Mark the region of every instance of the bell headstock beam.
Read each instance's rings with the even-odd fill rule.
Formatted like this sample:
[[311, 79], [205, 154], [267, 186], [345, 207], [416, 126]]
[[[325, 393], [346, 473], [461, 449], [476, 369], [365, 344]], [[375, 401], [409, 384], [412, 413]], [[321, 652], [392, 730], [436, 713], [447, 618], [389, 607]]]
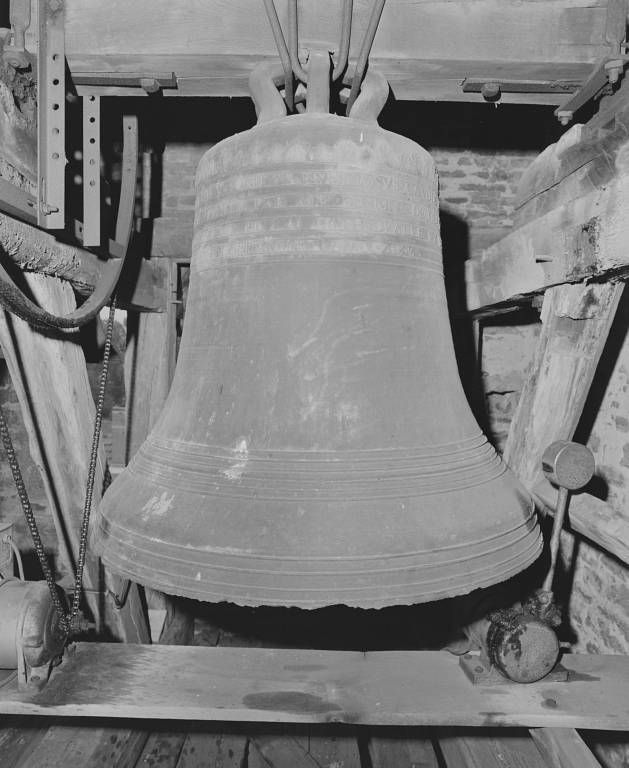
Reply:
[[[609, 50], [605, 39], [606, 7], [583, 0], [558, 0], [548, 3], [495, 0], [416, 2], [388, 0], [371, 50], [371, 60], [386, 77], [398, 99], [482, 101], [482, 94], [462, 90], [465, 79], [531, 84], [531, 92], [504, 90], [503, 103], [560, 104], [566, 97], [566, 88], [540, 93], [545, 84], [565, 81], [567, 89], [586, 81], [595, 63]], [[66, 52], [69, 68], [79, 91], [93, 88], [97, 77], [101, 95], [147, 95], [139, 80], [156, 80], [166, 96], [247, 96], [247, 79], [253, 67], [264, 60], [277, 60], [277, 52], [262, 2], [209, 0], [197, 5], [156, 0], [116, 0], [104, 5], [96, 0], [66, 0]], [[306, 36], [299, 42], [304, 48], [323, 41], [338, 46], [340, 0], [299, 4], [300, 28]], [[355, 2], [352, 40], [349, 55], [349, 70], [355, 65], [374, 2]], [[164, 73], [174, 73], [177, 87], [163, 87]], [[277, 4], [280, 20], [286, 29], [286, 4]]]

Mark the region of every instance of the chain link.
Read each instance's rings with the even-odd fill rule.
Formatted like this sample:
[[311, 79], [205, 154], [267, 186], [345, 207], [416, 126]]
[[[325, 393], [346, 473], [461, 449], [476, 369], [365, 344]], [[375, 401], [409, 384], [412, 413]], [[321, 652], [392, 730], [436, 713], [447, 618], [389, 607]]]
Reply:
[[86, 560], [89, 526], [98, 458], [98, 449], [100, 440], [105, 393], [109, 368], [115, 312], [116, 299], [113, 295], [110, 305], [103, 357], [103, 365], [100, 375], [85, 497], [80, 532], [79, 549], [72, 602], [69, 613], [66, 613], [58, 592], [38, 528], [3, 412], [0, 407], [0, 434], [24, 514], [42, 570], [50, 592], [52, 601], [59, 618], [58, 626], [65, 635], [70, 635], [75, 628], [79, 610], [82, 591], [83, 574]]
[[108, 317], [103, 357], [103, 363], [100, 376], [92, 441], [84, 507], [81, 525], [78, 560], [75, 578], [73, 599], [69, 615], [67, 619], [67, 629], [68, 633], [72, 632], [78, 615], [82, 589], [83, 572], [86, 558], [90, 519], [98, 455], [98, 450], [102, 426], [103, 409], [109, 368], [116, 303], [116, 297], [114, 293], [111, 300]]
[[14, 447], [8, 428], [3, 409], [0, 406], [0, 434], [25, 518], [33, 541], [34, 547], [50, 592], [54, 607], [61, 621], [65, 615], [65, 610], [60, 599], [48, 560], [42, 542], [17, 458]]

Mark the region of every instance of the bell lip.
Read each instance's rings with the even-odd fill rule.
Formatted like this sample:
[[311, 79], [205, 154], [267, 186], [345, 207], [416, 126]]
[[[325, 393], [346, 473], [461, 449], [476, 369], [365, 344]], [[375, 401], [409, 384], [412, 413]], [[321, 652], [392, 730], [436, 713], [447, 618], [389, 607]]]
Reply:
[[540, 557], [543, 548], [540, 536], [519, 562], [510, 559], [511, 567], [507, 568], [498, 575], [488, 575], [471, 583], [467, 581], [443, 587], [428, 593], [405, 595], [388, 594], [384, 596], [364, 597], [353, 599], [339, 599], [332, 601], [320, 598], [306, 600], [287, 597], [270, 597], [268, 592], [258, 598], [233, 592], [221, 591], [213, 592], [206, 588], [198, 590], [186, 589], [169, 581], [145, 577], [136, 570], [127, 569], [117, 560], [103, 555], [103, 562], [121, 576], [143, 585], [169, 594], [211, 603], [229, 603], [243, 607], [274, 607], [297, 608], [304, 610], [313, 610], [338, 606], [366, 609], [382, 609], [395, 606], [413, 606], [463, 596], [480, 589], [485, 589], [507, 581], [527, 569]]
[[[393, 605], [415, 605], [459, 596], [506, 581], [529, 567], [542, 554], [543, 542], [533, 507], [531, 515], [521, 522], [522, 535], [504, 545], [500, 561], [496, 561], [496, 551], [480, 551], [473, 557], [458, 558], [458, 571], [451, 575], [438, 574], [435, 579], [426, 578], [425, 573], [436, 565], [417, 562], [414, 567], [391, 569], [390, 557], [382, 556], [379, 560], [387, 567], [365, 572], [371, 575], [371, 583], [360, 585], [361, 574], [356, 572], [338, 573], [338, 581], [346, 585], [341, 588], [335, 585], [334, 573], [325, 575], [317, 585], [316, 580], [324, 573], [319, 562], [315, 565], [320, 569], [309, 575], [311, 583], [300, 590], [305, 596], [297, 597], [293, 587], [281, 585], [299, 583], [299, 577], [280, 568], [280, 586], [274, 585], [262, 571], [244, 569], [227, 564], [222, 565], [185, 562], [187, 574], [169, 574], [163, 568], [170, 561], [181, 566], [182, 559], [170, 557], [164, 552], [153, 554], [150, 549], [150, 538], [144, 537], [147, 546], [139, 547], [111, 536], [111, 526], [100, 516], [98, 522], [100, 537], [95, 543], [104, 563], [122, 576], [158, 590], [206, 602], [229, 602], [243, 606], [278, 606], [314, 609], [335, 605], [364, 608], [382, 608]], [[220, 571], [246, 574], [245, 583], [221, 582]], [[385, 579], [378, 581], [380, 575], [389, 575], [397, 570], [399, 574], [397, 583], [387, 584]], [[409, 583], [410, 574], [421, 575], [424, 570], [423, 580]], [[198, 569], [196, 578], [191, 574], [198, 568], [206, 572], [202, 580]], [[156, 571], [155, 562], [162, 564], [162, 570]], [[120, 555], [126, 548], [129, 556]], [[477, 568], [471, 568], [475, 560]]]

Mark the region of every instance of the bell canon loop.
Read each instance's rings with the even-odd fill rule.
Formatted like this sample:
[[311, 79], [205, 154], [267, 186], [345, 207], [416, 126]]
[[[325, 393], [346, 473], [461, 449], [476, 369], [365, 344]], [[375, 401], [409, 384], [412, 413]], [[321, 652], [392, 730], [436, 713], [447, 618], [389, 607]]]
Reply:
[[431, 156], [414, 142], [380, 128], [358, 98], [349, 118], [310, 111], [288, 117], [275, 115], [211, 148], [201, 160], [196, 177], [196, 210], [188, 302], [176, 371], [165, 409], [142, 447], [103, 497], [92, 536], [105, 564], [123, 576], [166, 592], [206, 601], [313, 608], [335, 604], [369, 608], [425, 602], [467, 593], [505, 580], [529, 566], [541, 552], [541, 540], [532, 501], [481, 432], [469, 408], [458, 374], [448, 318], [442, 266], [436, 172]]

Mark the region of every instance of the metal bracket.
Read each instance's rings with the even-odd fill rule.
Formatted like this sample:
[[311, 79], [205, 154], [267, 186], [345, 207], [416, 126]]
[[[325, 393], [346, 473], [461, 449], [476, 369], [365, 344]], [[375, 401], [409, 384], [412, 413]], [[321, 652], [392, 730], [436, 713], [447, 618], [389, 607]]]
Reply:
[[605, 40], [609, 45], [609, 54], [599, 62], [581, 88], [567, 101], [555, 110], [555, 114], [562, 125], [566, 125], [573, 119], [574, 113], [592, 99], [606, 93], [606, 89], [611, 89], [621, 76], [629, 58], [624, 52], [627, 27], [627, 0], [607, 0], [607, 7], [605, 33]]
[[47, 229], [62, 229], [65, 225], [65, 59], [64, 32], [64, 0], [38, 0], [38, 18], [39, 36], [37, 53], [38, 75], [38, 199], [37, 222], [40, 227]]
[[78, 88], [87, 86], [98, 87], [116, 87], [143, 88], [148, 94], [163, 89], [176, 89], [178, 85], [175, 72], [170, 72], [155, 72], [141, 73], [133, 72], [127, 73], [81, 72], [72, 75], [73, 84]]
[[101, 240], [101, 189], [100, 166], [100, 97], [93, 95], [83, 96], [83, 246], [100, 246]]
[[[473, 685], [488, 686], [522, 685], [522, 683], [518, 683], [511, 680], [505, 676], [495, 667], [489, 663], [482, 653], [467, 653], [460, 657], [459, 665], [466, 676]], [[568, 672], [559, 662], [543, 679], [545, 683], [550, 682], [564, 682], [568, 680]]]
[[572, 80], [513, 80], [497, 78], [484, 78], [470, 77], [463, 80], [462, 89], [463, 93], [480, 93], [486, 101], [498, 101], [503, 93], [537, 93], [560, 94], [573, 93], [579, 89], [582, 81]]

